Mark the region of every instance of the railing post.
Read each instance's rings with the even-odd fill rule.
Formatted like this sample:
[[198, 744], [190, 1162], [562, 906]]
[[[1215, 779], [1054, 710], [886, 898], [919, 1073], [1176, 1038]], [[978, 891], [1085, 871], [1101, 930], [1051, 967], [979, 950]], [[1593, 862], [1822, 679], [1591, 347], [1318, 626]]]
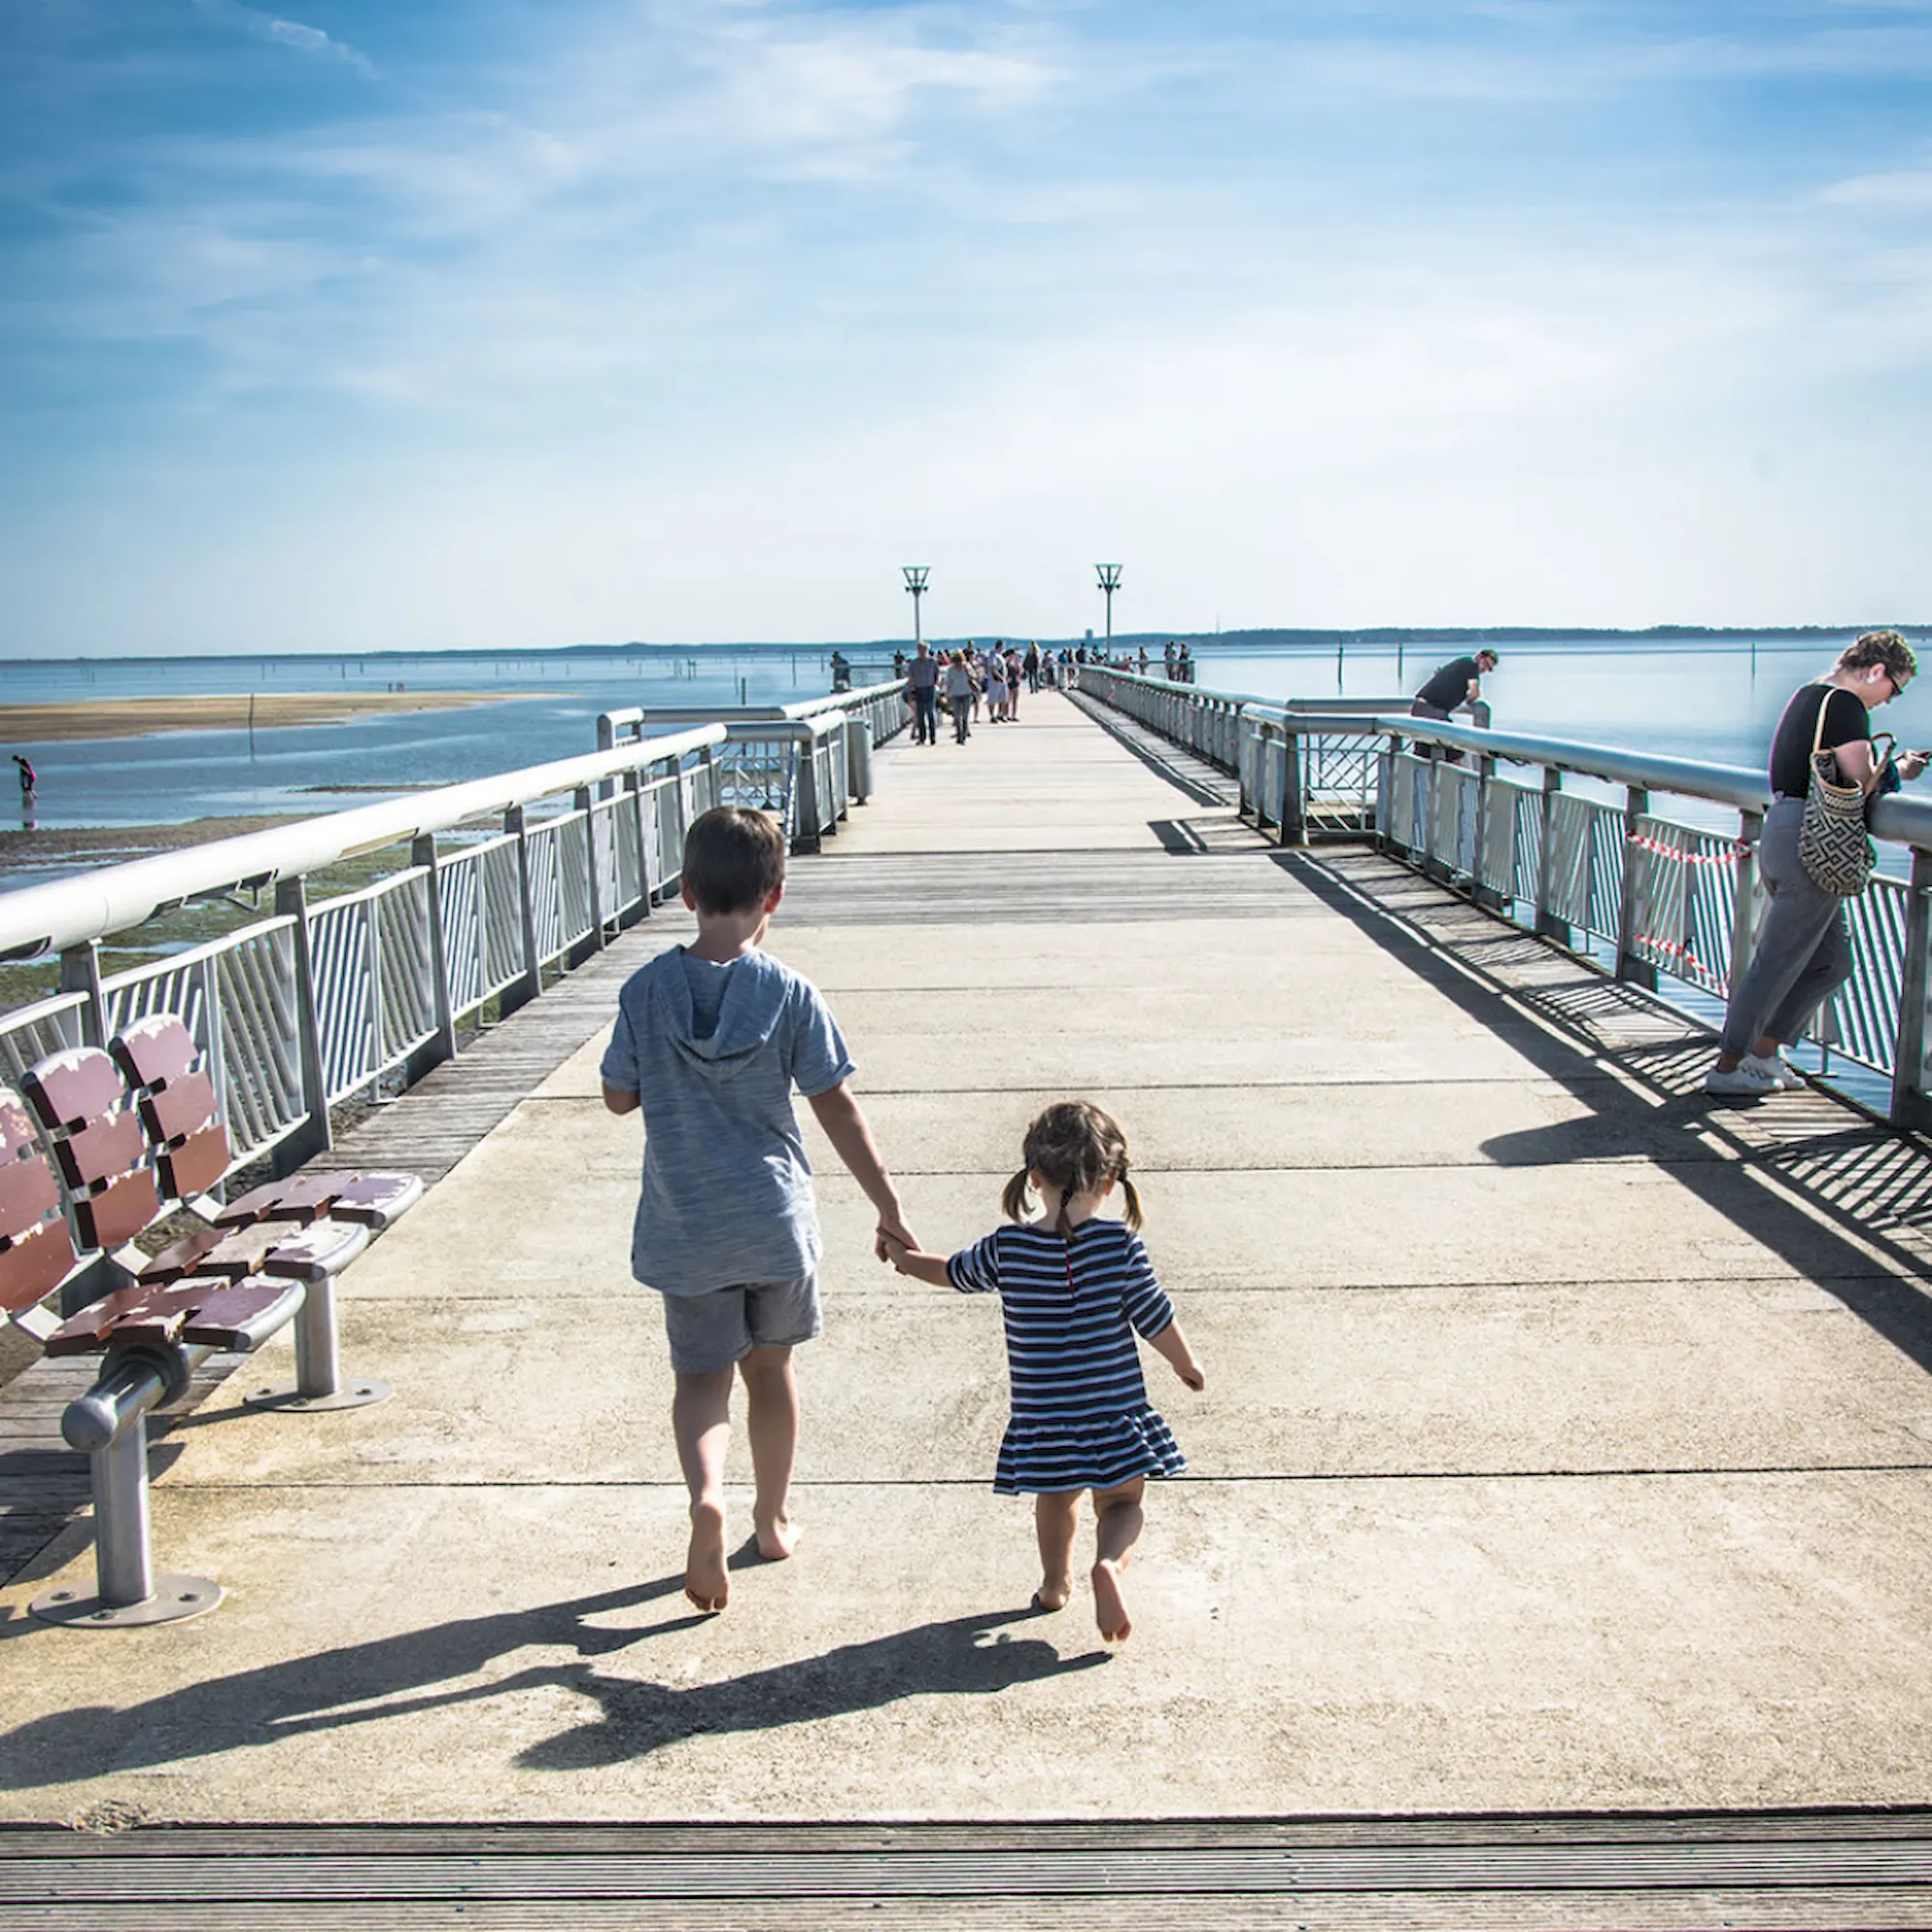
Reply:
[[318, 1010], [311, 929], [304, 877], [297, 876], [276, 882], [275, 913], [293, 920], [296, 1022], [304, 1124], [277, 1147], [271, 1159], [277, 1177], [285, 1176], [332, 1146], [324, 1058]]
[[542, 988], [535, 927], [531, 871], [525, 810], [521, 805], [506, 808], [502, 829], [515, 838], [519, 893], [519, 907], [525, 964], [524, 973], [505, 986], [499, 995], [498, 1013], [505, 1016], [541, 995]]
[[1614, 975], [1618, 980], [1656, 990], [1656, 967], [1636, 954], [1639, 914], [1637, 844], [1639, 820], [1649, 812], [1650, 795], [1646, 789], [1631, 786], [1626, 788], [1621, 859], [1622, 866]]
[[1472, 854], [1471, 896], [1478, 903], [1492, 910], [1500, 909], [1502, 896], [1487, 883], [1490, 796], [1496, 763], [1492, 755], [1478, 753], [1475, 763], [1475, 822]]
[[1305, 846], [1307, 842], [1303, 793], [1300, 739], [1292, 723], [1285, 723], [1283, 729], [1283, 791], [1278, 843], [1283, 846]]
[[1559, 770], [1547, 766], [1543, 769], [1538, 876], [1533, 929], [1537, 934], [1556, 937], [1568, 943], [1568, 923], [1554, 918], [1550, 910], [1552, 874], [1554, 859], [1555, 800], [1560, 792], [1561, 779]]
[[99, 969], [98, 944], [90, 940], [64, 950], [60, 954], [59, 990], [64, 993], [81, 993], [85, 998], [79, 1012], [83, 1043], [104, 1048], [107, 1036], [105, 1001]]
[[584, 814], [587, 900], [589, 926], [588, 938], [571, 952], [570, 961], [574, 966], [594, 952], [603, 950], [607, 944], [604, 925], [602, 884], [597, 846], [598, 822], [594, 808], [594, 796], [588, 785], [576, 788], [573, 797], [574, 808]]
[[1932, 1101], [1925, 1090], [1925, 1053], [1927, 1030], [1928, 949], [1932, 949], [1932, 853], [1914, 847], [1909, 886], [1896, 1045], [1894, 1053], [1889, 1121], [1900, 1129], [1922, 1129], [1932, 1124]]
[[1736, 988], [1748, 965], [1754, 945], [1757, 856], [1763, 822], [1763, 814], [1747, 810], [1741, 812], [1739, 842], [1741, 848], [1737, 858], [1727, 987]]
[[638, 870], [639, 897], [627, 920], [620, 908], [620, 923], [629, 924], [648, 916], [652, 907], [651, 861], [645, 824], [645, 791], [642, 774], [634, 769], [624, 775], [624, 789], [630, 805], [623, 820], [634, 842]]
[[793, 851], [816, 850], [820, 842], [820, 815], [815, 751], [808, 725], [802, 736], [795, 733], [787, 739], [793, 768], [790, 794], [793, 803], [792, 846]]
[[406, 1077], [412, 1085], [433, 1066], [456, 1057], [456, 1043], [438, 855], [434, 834], [422, 834], [412, 842], [412, 864], [426, 872], [430, 955], [435, 1030], [433, 1037], [416, 1050], [408, 1064]]

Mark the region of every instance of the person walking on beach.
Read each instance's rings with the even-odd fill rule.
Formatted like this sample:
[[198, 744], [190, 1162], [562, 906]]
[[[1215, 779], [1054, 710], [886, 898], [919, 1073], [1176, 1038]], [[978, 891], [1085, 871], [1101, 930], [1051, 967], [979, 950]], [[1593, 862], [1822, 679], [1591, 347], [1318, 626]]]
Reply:
[[748, 1396], [756, 1549], [768, 1561], [791, 1556], [798, 1537], [788, 1505], [800, 1413], [790, 1352], [822, 1330], [816, 1275], [822, 1245], [810, 1171], [790, 1095], [795, 1086], [878, 1214], [875, 1253], [886, 1260], [885, 1238], [913, 1246], [895, 1185], [847, 1084], [855, 1066], [818, 989], [760, 949], [784, 892], [785, 837], [773, 816], [745, 808], [718, 807], [700, 814], [685, 838], [681, 894], [697, 918], [697, 939], [661, 953], [625, 982], [601, 1069], [604, 1104], [620, 1117], [642, 1108], [647, 1138], [632, 1246], [633, 1276], [661, 1294], [675, 1385], [671, 1424], [691, 1504], [684, 1592], [701, 1611], [722, 1611], [728, 1598], [724, 1489], [733, 1380], [742, 1374]]
[[[1146, 1338], [1189, 1389], [1205, 1389], [1205, 1379], [1135, 1231], [1143, 1222], [1123, 1134], [1113, 1119], [1087, 1101], [1050, 1105], [1026, 1130], [1020, 1169], [1006, 1185], [1002, 1205], [1009, 1222], [949, 1259], [923, 1253], [887, 1232], [880, 1241], [897, 1271], [937, 1286], [1001, 1296], [1009, 1365], [1011, 1414], [999, 1453], [993, 1489], [1003, 1494], [1033, 1493], [1041, 1576], [1033, 1607], [1059, 1611], [1071, 1599], [1071, 1558], [1081, 1496], [1091, 1491], [1095, 1513], [1095, 1559], [1090, 1574], [1097, 1627], [1105, 1642], [1124, 1642], [1132, 1629], [1120, 1578], [1142, 1529], [1145, 1480], [1179, 1473], [1185, 1462], [1166, 1422], [1149, 1406], [1134, 1333]], [[1118, 1184], [1123, 1196], [1125, 1225], [1097, 1214]], [[1039, 1221], [1025, 1219], [1030, 1193], [1043, 1204]]]
[[1800, 1038], [1819, 1008], [1852, 974], [1854, 963], [1845, 917], [1846, 898], [1814, 883], [1799, 858], [1799, 839], [1811, 781], [1813, 748], [1834, 753], [1839, 782], [1861, 786], [1867, 798], [1920, 775], [1929, 760], [1926, 752], [1910, 752], [1894, 762], [1875, 754], [1869, 713], [1902, 693], [1916, 672], [1916, 656], [1899, 632], [1866, 632], [1844, 649], [1828, 678], [1803, 686], [1786, 706], [1775, 734], [1769, 762], [1773, 802], [1760, 833], [1757, 863], [1768, 899], [1747, 966], [1729, 995], [1717, 1061], [1703, 1082], [1708, 1093], [1727, 1097], [1760, 1097], [1804, 1085], [1803, 1076], [1784, 1059], [1783, 1048]]
[[1499, 660], [1497, 652], [1485, 647], [1472, 656], [1458, 657], [1438, 667], [1412, 699], [1410, 715], [1438, 722], [1448, 722], [1453, 712], [1467, 710], [1478, 727], [1489, 728], [1492, 709], [1481, 697], [1481, 677], [1496, 669]]
[[32, 763], [21, 754], [11, 754], [16, 766], [20, 793], [23, 804], [33, 799], [37, 790], [37, 773]]
[[914, 744], [936, 744], [936, 703], [940, 668], [928, 645], [922, 641], [905, 673], [908, 693], [912, 703]]

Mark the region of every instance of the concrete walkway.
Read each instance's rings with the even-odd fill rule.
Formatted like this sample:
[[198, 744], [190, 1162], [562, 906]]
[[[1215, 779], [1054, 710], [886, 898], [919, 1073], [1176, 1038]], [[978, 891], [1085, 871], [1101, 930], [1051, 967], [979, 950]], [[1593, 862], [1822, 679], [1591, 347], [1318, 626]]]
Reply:
[[[1186, 1479], [1155, 1489], [1130, 1587], [1137, 1634], [1121, 1654], [1100, 1649], [1084, 1589], [1060, 1616], [1034, 1615], [1031, 1511], [987, 1487], [1006, 1405], [997, 1308], [900, 1280], [869, 1259], [866, 1203], [827, 1155], [821, 1163], [827, 1335], [803, 1353], [802, 1552], [788, 1565], [740, 1561], [726, 1615], [696, 1619], [679, 1599], [683, 1520], [656, 1306], [625, 1275], [640, 1135], [595, 1098], [601, 1035], [546, 1081], [346, 1277], [345, 1359], [398, 1388], [384, 1407], [306, 1420], [208, 1405], [154, 1496], [159, 1562], [216, 1575], [231, 1594], [214, 1615], [165, 1631], [85, 1635], [28, 1623], [23, 1605], [54, 1576], [89, 1580], [84, 1524], [0, 1595], [0, 1814], [13, 1819], [444, 1820], [987, 1818], [1787, 1805], [1923, 1801], [1932, 1747], [1932, 1383], [1920, 1261], [1761, 1156], [1690, 1095], [1695, 1033], [1369, 855], [1289, 858], [1168, 781], [1060, 696], [1036, 697], [1017, 725], [884, 756], [878, 793], [823, 858], [799, 862], [773, 949], [819, 981], [850, 1037], [863, 1099], [926, 1246], [948, 1250], [991, 1227], [1025, 1121], [1045, 1098], [1092, 1094], [1128, 1128], [1153, 1252], [1209, 1377], [1194, 1396], [1149, 1353], [1149, 1387], [1191, 1458]], [[1889, 1227], [1919, 1221], [1925, 1163], [1816, 1095], [1790, 1100], [1812, 1144], [1885, 1150]], [[637, 963], [684, 930], [657, 920], [622, 943]]]

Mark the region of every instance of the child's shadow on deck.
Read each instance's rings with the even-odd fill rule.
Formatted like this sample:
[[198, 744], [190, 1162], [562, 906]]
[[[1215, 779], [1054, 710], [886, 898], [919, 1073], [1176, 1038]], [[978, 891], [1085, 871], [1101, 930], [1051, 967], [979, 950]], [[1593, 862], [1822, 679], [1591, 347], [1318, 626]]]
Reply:
[[711, 1684], [682, 1690], [604, 1675], [591, 1663], [564, 1666], [555, 1677], [603, 1706], [601, 1719], [545, 1740], [522, 1752], [516, 1762], [526, 1770], [580, 1771], [621, 1763], [695, 1735], [772, 1729], [873, 1709], [912, 1695], [985, 1695], [1108, 1662], [1103, 1651], [1065, 1659], [1044, 1639], [1009, 1637], [994, 1627], [1034, 1613], [1020, 1611], [938, 1621]]

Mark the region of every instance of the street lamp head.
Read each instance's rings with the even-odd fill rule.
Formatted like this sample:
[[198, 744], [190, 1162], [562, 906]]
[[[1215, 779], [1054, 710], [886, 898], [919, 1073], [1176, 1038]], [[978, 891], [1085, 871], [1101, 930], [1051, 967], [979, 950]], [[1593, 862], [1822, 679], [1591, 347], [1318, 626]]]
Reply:
[[901, 566], [902, 572], [906, 580], [906, 587], [908, 591], [916, 594], [925, 589], [929, 566]]
[[1107, 591], [1111, 591], [1120, 585], [1123, 567], [1118, 564], [1099, 564], [1095, 566], [1098, 577], [1098, 586]]

